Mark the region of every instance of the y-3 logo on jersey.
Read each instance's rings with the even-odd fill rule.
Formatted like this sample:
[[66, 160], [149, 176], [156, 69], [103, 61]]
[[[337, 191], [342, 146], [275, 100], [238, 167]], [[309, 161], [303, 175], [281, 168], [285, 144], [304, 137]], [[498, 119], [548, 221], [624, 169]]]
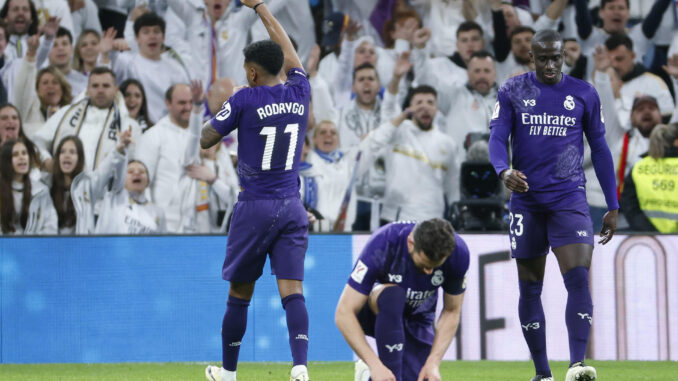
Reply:
[[540, 326], [539, 322], [532, 322], [534, 323], [529, 323], [525, 325], [522, 325], [522, 326], [525, 331], [529, 331], [530, 329], [534, 330], [538, 330], [540, 327]]
[[584, 230], [580, 230], [578, 231], [577, 232], [578, 236], [581, 237], [588, 237], [588, 232]]
[[402, 275], [398, 274], [388, 274], [389, 282], [398, 283], [400, 283], [402, 280]]
[[587, 319], [590, 325], [592, 324], [592, 316], [590, 314], [586, 313], [577, 313], [583, 321]]
[[524, 99], [523, 101], [525, 106], [528, 107], [532, 107], [536, 106], [536, 100], [532, 99]]
[[389, 353], [392, 353], [394, 351], [402, 351], [403, 347], [403, 343], [397, 343], [399, 344], [389, 345], [385, 345], [385, 346], [389, 351]]

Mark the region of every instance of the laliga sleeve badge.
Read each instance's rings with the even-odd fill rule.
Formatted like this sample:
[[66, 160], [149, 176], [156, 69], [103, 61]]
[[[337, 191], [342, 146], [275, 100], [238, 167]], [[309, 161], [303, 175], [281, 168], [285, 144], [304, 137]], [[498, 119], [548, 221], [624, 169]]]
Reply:
[[569, 110], [573, 110], [575, 107], [575, 103], [573, 98], [571, 95], [567, 95], [565, 99], [564, 104], [565, 109]]
[[511, 246], [512, 250], [515, 250], [517, 247], [517, 245], [515, 237], [511, 237]]
[[229, 102], [226, 102], [222, 107], [221, 111], [216, 115], [216, 119], [220, 121], [224, 121], [225, 120], [230, 116], [231, 112], [231, 106]]
[[600, 119], [602, 123], [605, 123], [603, 110], [603, 106], [601, 104], [600, 111]]

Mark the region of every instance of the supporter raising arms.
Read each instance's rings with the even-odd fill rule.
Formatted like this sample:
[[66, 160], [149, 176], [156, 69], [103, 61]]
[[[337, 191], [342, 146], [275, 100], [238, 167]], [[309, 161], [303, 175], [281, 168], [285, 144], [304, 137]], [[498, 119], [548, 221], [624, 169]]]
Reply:
[[117, 149], [107, 157], [95, 171], [90, 171], [85, 168], [85, 155], [82, 141], [76, 136], [69, 136], [63, 139], [57, 147], [56, 163], [53, 168], [52, 183], [50, 191], [58, 217], [59, 234], [90, 234], [94, 232], [95, 225], [94, 206], [103, 196], [110, 181], [114, 179], [113, 188], [124, 182], [124, 172], [126, 157], [126, 150], [131, 142], [132, 132], [129, 128], [120, 134]]
[[[34, 35], [27, 39], [28, 47], [22, 62], [19, 67], [16, 79], [14, 83], [13, 102], [17, 107], [24, 122], [25, 132], [30, 139], [49, 117], [62, 107], [71, 103], [72, 98], [70, 85], [60, 71], [53, 67], [49, 66], [38, 71], [39, 61], [35, 62], [41, 43], [38, 35]], [[50, 18], [42, 29], [46, 35], [55, 35], [58, 27], [58, 19]]]
[[149, 118], [155, 123], [168, 113], [164, 103], [164, 96], [167, 89], [178, 83], [188, 83], [192, 77], [192, 73], [182, 57], [173, 50], [165, 46], [165, 32], [166, 24], [163, 18], [154, 13], [145, 13], [136, 19], [134, 23], [135, 38], [138, 45], [138, 52], [122, 51], [128, 49], [125, 43], [115, 40], [115, 30], [110, 29], [105, 32], [99, 46], [101, 54], [101, 64], [108, 64], [110, 60], [111, 67], [116, 76], [118, 83], [130, 78], [135, 78], [141, 82], [148, 96], [147, 100], [149, 105]]
[[95, 230], [95, 234], [157, 234], [166, 232], [164, 211], [151, 202], [146, 196], [146, 190], [149, 185], [148, 169], [141, 161], [131, 160], [127, 165], [127, 170], [124, 183], [116, 181], [113, 187], [105, 193], [101, 206], [100, 215]]
[[37, 164], [31, 159], [35, 153], [30, 151], [27, 144], [23, 138], [16, 140], [10, 140], [4, 143], [0, 149], [0, 227], [2, 234], [23, 235], [44, 235], [57, 233], [57, 215], [50, 197], [48, 188], [38, 180], [31, 179], [30, 171]]

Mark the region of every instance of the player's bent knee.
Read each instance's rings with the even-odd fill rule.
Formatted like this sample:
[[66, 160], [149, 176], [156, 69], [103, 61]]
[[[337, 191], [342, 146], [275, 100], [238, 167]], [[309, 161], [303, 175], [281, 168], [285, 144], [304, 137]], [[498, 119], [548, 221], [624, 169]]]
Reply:
[[239, 282], [231, 282], [230, 284], [229, 295], [240, 299], [247, 300], [251, 300], [254, 290], [254, 282], [249, 283]]
[[396, 286], [391, 287], [387, 287], [382, 290], [377, 299], [378, 314], [384, 315], [385, 314], [397, 318], [402, 318], [404, 310], [406, 298], [406, 292], [403, 288]]

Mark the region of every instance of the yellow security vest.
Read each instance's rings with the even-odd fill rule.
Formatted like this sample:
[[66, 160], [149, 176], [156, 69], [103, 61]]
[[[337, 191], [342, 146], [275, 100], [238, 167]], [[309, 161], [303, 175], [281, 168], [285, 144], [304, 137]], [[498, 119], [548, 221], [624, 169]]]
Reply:
[[678, 232], [678, 157], [668, 157], [657, 159], [647, 156], [637, 163], [632, 170], [632, 177], [635, 187], [640, 208], [659, 232], [666, 233], [673, 233]]

